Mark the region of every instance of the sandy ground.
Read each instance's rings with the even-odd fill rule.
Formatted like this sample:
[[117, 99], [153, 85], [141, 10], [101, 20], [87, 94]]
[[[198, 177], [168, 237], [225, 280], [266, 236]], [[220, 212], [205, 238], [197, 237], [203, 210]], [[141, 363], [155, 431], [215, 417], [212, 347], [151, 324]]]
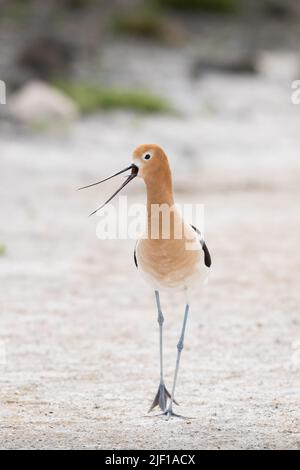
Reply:
[[[0, 175], [1, 223], [0, 242], [6, 246], [6, 254], [0, 258], [0, 363], [1, 373], [0, 448], [209, 449], [300, 448], [299, 397], [300, 393], [299, 240], [299, 108], [290, 104], [288, 87], [284, 84], [256, 78], [210, 77], [200, 83], [183, 85], [182, 100], [190, 111], [178, 117], [139, 117], [124, 113], [109, 114], [79, 121], [68, 131], [47, 135], [33, 135], [1, 123], [1, 171]], [[171, 158], [178, 202], [205, 204], [205, 237], [213, 258], [213, 268], [209, 284], [192, 295], [191, 312], [177, 389], [178, 411], [189, 419], [168, 421], [146, 413], [159, 385], [158, 332], [153, 294], [138, 275], [133, 262], [134, 240], [99, 241], [96, 236], [97, 218], [86, 217], [117, 184], [113, 183], [89, 192], [75, 192], [76, 187], [86, 184], [127, 165], [133, 146], [152, 140], [165, 147]], [[167, 387], [171, 387], [178, 338], [184, 306], [181, 297], [163, 293], [162, 302], [165, 319], [165, 362]], [[130, 201], [144, 201], [144, 189], [141, 182], [135, 181], [127, 192]], [[214, 114], [204, 112], [204, 107], [194, 105], [202, 95], [218, 107]]]

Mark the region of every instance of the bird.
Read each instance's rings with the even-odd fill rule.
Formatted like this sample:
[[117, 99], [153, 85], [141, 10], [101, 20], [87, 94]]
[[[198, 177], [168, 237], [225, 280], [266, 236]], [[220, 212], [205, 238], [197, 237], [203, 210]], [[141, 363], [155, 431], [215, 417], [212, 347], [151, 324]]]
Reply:
[[[131, 164], [122, 170], [104, 179], [80, 188], [84, 189], [92, 187], [126, 172], [131, 171], [121, 186], [102, 204], [89, 215], [95, 214], [107, 204], [130, 182], [137, 177], [141, 178], [145, 183], [147, 196], [146, 227], [145, 232], [136, 242], [134, 253], [134, 264], [146, 281], [154, 290], [159, 330], [159, 351], [160, 377], [158, 389], [150, 407], [149, 412], [157, 407], [161, 409], [163, 415], [168, 419], [182, 416], [174, 412], [174, 405], [179, 405], [175, 399], [175, 394], [182, 350], [184, 345], [186, 326], [190, 309], [189, 292], [192, 287], [206, 282], [212, 263], [210, 253], [199, 229], [185, 221], [175, 204], [174, 197], [172, 175], [168, 157], [163, 149], [158, 144], [143, 144], [138, 146], [133, 150]], [[171, 394], [166, 387], [164, 377], [163, 344], [163, 332], [164, 316], [161, 305], [160, 292], [166, 289], [173, 291], [181, 291], [185, 293], [185, 304], [183, 320], [177, 345], [175, 368]]]

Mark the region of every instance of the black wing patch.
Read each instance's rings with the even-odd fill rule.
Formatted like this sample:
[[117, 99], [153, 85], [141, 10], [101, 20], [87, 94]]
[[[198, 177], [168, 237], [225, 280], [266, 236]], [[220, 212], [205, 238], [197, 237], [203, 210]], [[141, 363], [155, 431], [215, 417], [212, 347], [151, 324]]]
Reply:
[[134, 249], [134, 262], [136, 266], [137, 269], [138, 267], [137, 259], [136, 255], [136, 252], [137, 242]]
[[212, 263], [211, 260], [211, 256], [207, 246], [205, 242], [202, 238], [201, 233], [195, 226], [191, 225], [191, 226], [199, 236], [199, 240], [201, 245], [204, 252], [204, 262], [207, 267], [210, 267]]

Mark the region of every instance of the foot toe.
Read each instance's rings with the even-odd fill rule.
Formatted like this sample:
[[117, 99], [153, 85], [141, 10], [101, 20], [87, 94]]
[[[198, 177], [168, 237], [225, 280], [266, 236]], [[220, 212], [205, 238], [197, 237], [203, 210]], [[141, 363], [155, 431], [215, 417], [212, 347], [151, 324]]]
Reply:
[[[157, 405], [164, 413], [167, 407], [167, 402], [168, 398], [171, 398], [171, 396], [164, 384], [160, 384], [159, 387], [152, 404], [148, 412], [151, 412]], [[174, 403], [179, 404], [174, 400], [173, 399]]]

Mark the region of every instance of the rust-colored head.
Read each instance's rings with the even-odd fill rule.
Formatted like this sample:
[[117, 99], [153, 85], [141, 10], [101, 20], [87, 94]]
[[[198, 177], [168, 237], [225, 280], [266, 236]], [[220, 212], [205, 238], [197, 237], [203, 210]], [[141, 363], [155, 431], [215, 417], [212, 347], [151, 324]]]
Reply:
[[169, 179], [171, 175], [168, 159], [165, 153], [162, 148], [155, 144], [142, 144], [135, 148], [133, 152], [133, 164], [138, 167], [138, 176], [144, 179], [146, 183], [150, 183], [155, 180], [160, 179], [160, 177]]

